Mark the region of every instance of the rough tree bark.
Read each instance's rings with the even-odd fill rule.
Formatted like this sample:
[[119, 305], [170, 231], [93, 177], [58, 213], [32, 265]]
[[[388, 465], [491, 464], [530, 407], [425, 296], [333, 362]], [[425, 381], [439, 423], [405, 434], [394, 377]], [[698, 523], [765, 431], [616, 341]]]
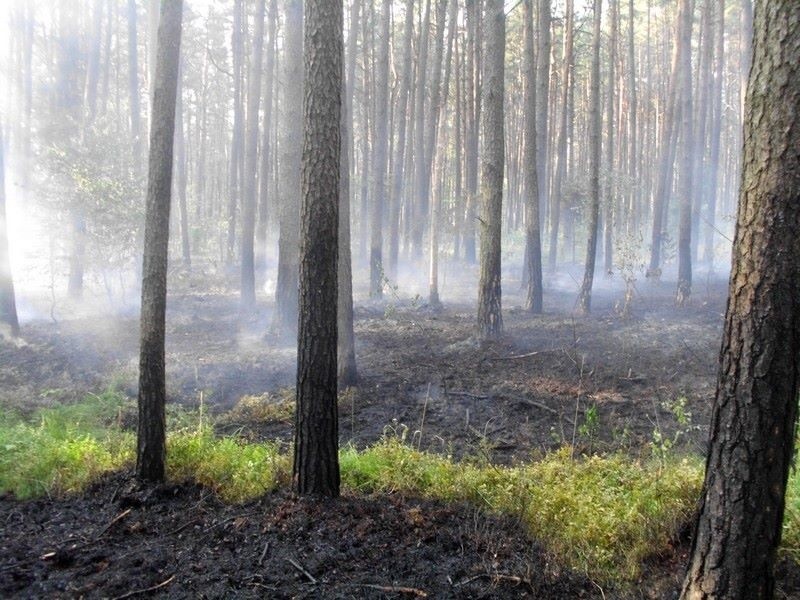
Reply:
[[342, 3], [325, 0], [306, 0], [304, 36], [305, 53], [304, 135], [302, 157], [302, 226], [300, 272], [300, 312], [298, 336], [298, 360], [293, 477], [294, 487], [299, 494], [336, 497], [339, 493], [337, 386], [337, 278], [338, 208], [340, 189], [340, 136], [342, 69]]
[[503, 330], [501, 294], [501, 230], [504, 170], [504, 69], [505, 47], [505, 17], [503, 0], [487, 0], [484, 29], [485, 41], [483, 75], [482, 129], [483, 137], [482, 176], [482, 215], [480, 245], [480, 272], [478, 310], [478, 333], [482, 339], [499, 338]]
[[578, 299], [578, 312], [584, 315], [589, 315], [591, 308], [591, 297], [596, 260], [598, 231], [600, 186], [599, 181], [599, 172], [601, 155], [600, 131], [602, 126], [600, 107], [600, 53], [602, 0], [593, 0], [593, 32], [590, 95], [589, 150], [589, 159], [590, 197], [587, 250], [584, 277]]
[[786, 483], [793, 456], [800, 370], [800, 210], [800, 33], [800, 4], [794, 0], [757, 0], [755, 7], [753, 64], [747, 94], [742, 178], [727, 312], [722, 344], [716, 396], [712, 413], [704, 489], [682, 596], [686, 600], [722, 598], [729, 600], [756, 600], [773, 598], [774, 586], [773, 566], [781, 536]]
[[159, 29], [153, 103], [153, 117], [150, 137], [148, 179], [146, 202], [140, 333], [137, 451], [136, 473], [138, 478], [149, 481], [163, 481], [165, 466], [165, 410], [166, 394], [165, 371], [165, 324], [168, 253], [174, 132], [181, 34], [183, 0], [162, 3]]

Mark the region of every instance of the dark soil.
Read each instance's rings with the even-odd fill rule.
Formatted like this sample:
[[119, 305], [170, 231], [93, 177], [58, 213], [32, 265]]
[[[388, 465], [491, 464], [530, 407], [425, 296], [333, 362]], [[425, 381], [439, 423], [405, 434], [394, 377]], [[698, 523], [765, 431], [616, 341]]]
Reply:
[[586, 579], [550, 563], [542, 550], [522, 536], [515, 521], [490, 517], [464, 505], [448, 505], [393, 496], [360, 497], [346, 496], [336, 501], [297, 499], [284, 492], [269, 495], [256, 502], [239, 506], [224, 506], [200, 486], [186, 485], [139, 489], [123, 475], [116, 475], [97, 484], [83, 495], [61, 501], [43, 500], [21, 503], [8, 498], [0, 500], [0, 596], [69, 598], [150, 596], [177, 598], [263, 597], [278, 598], [599, 598], [599, 589]]
[[[691, 306], [680, 310], [673, 305], [674, 284], [641, 282], [631, 318], [621, 318], [616, 309], [622, 294], [619, 282], [599, 281], [590, 318], [572, 317], [576, 292], [555, 279], [548, 282], [543, 316], [524, 313], [518, 282], [504, 280], [505, 338], [485, 345], [474, 341], [474, 273], [464, 270], [462, 280], [441, 285], [445, 309], [436, 311], [406, 296], [372, 304], [357, 285], [356, 332], [360, 385], [340, 396], [340, 442], [365, 447], [389, 431], [420, 442], [421, 447], [458, 456], [482, 454], [501, 464], [526, 459], [567, 443], [585, 452], [623, 450], [634, 456], [649, 454], [656, 430], [683, 449], [703, 453], [713, 394], [726, 293], [725, 281], [697, 282]], [[273, 494], [247, 506], [223, 506], [203, 489], [186, 485], [138, 492], [119, 474], [78, 497], [20, 503], [10, 498], [0, 500], [0, 596], [113, 597], [165, 583], [153, 593], [171, 597], [413, 597], [415, 589], [432, 597], [564, 598], [603, 597], [597, 585], [554, 565], [514, 522], [484, 515], [466, 506], [449, 506], [394, 496], [346, 497], [332, 505]], [[176, 289], [169, 302], [167, 353], [169, 400], [194, 408], [201, 402], [218, 414], [227, 414], [244, 395], [266, 395], [268, 401], [291, 398], [295, 360], [294, 344], [269, 335], [272, 304], [264, 303], [257, 314], [242, 320], [237, 295], [200, 285]], [[76, 306], [71, 319], [25, 323], [21, 347], [0, 341], [0, 407], [26, 411], [59, 402], [70, 402], [115, 383], [135, 397], [138, 324], [135, 318], [83, 314]], [[686, 539], [667, 556], [656, 557], [646, 565], [644, 581], [628, 592], [605, 590], [605, 597], [672, 598], [685, 564]], [[219, 432], [236, 431], [254, 439], [291, 440], [291, 418], [250, 419], [236, 413]], [[779, 572], [786, 597], [800, 597], [797, 567], [786, 563]], [[688, 417], [679, 422], [673, 407], [683, 397]]]

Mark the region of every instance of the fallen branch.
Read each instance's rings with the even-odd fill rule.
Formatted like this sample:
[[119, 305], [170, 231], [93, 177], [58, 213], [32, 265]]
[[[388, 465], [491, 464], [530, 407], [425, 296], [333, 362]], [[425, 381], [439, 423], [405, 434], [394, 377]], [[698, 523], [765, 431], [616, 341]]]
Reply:
[[458, 396], [467, 397], [475, 399], [480, 399], [482, 400], [489, 399], [489, 395], [480, 395], [474, 394], [464, 391], [447, 391], [446, 394], [450, 396]]
[[524, 578], [517, 576], [505, 574], [500, 574], [482, 573], [466, 579], [453, 585], [453, 587], [460, 587], [481, 579], [488, 579], [494, 582], [503, 581], [507, 581], [519, 584], [524, 584], [529, 587], [533, 587], [530, 581]]
[[116, 597], [112, 600], [121, 600], [142, 594], [146, 594], [157, 590], [168, 585], [175, 579], [175, 575], [173, 575], [166, 580], [154, 586], [149, 587], [144, 589], [136, 590], [127, 593]]
[[298, 563], [292, 559], [288, 557], [287, 561], [301, 573], [308, 578], [311, 583], [316, 585], [318, 583], [316, 579], [304, 568]]
[[96, 535], [95, 539], [99, 539], [101, 537], [109, 530], [118, 522], [127, 516], [132, 512], [130, 508], [121, 513], [115, 517]]
[[514, 360], [527, 358], [532, 357], [545, 353], [554, 352], [554, 350], [543, 350], [537, 351], [517, 355], [489, 357], [488, 356], [487, 360], [493, 360], [497, 361], [506, 360]]
[[422, 598], [427, 598], [428, 594], [423, 590], [416, 588], [400, 586], [386, 586], [374, 584], [352, 584], [356, 587], [366, 588], [388, 593], [410, 594]]

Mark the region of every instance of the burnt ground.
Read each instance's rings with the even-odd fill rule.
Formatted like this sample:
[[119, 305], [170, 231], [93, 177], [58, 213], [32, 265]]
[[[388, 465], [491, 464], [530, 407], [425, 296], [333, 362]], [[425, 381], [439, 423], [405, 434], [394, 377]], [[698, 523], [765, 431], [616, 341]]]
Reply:
[[[518, 283], [504, 281], [505, 337], [499, 342], [479, 343], [474, 340], [474, 288], [454, 280], [442, 285], [443, 310], [433, 310], [422, 301], [390, 292], [382, 303], [356, 299], [357, 354], [361, 383], [340, 397], [340, 441], [365, 447], [390, 430], [420, 441], [422, 447], [459, 456], [482, 453], [503, 464], [571, 443], [586, 452], [622, 449], [636, 456], [650, 453], [655, 429], [682, 448], [702, 453], [711, 406], [726, 291], [724, 281], [696, 281], [692, 305], [682, 310], [673, 306], [674, 283], [639, 282], [632, 316], [622, 319], [616, 309], [622, 295], [619, 282], [599, 280], [591, 318], [573, 317], [574, 284], [558, 279], [549, 280], [543, 316], [525, 314]], [[8, 498], [0, 500], [0, 596], [119, 596], [169, 581], [155, 592], [166, 596], [373, 597], [411, 597], [424, 591], [431, 597], [603, 597], [596, 585], [558, 568], [512, 522], [476, 513], [474, 509], [392, 496], [345, 497], [334, 509], [278, 493], [246, 506], [222, 506], [207, 491], [191, 486], [167, 487], [148, 492], [135, 489], [119, 474], [79, 497], [21, 502]], [[241, 319], [235, 294], [190, 283], [178, 288], [169, 301], [167, 353], [169, 400], [192, 408], [202, 403], [216, 413], [229, 415], [220, 433], [235, 430], [251, 438], [291, 440], [291, 420], [285, 416], [264, 420], [231, 410], [244, 395], [261, 395], [268, 402], [289, 398], [294, 379], [294, 344], [270, 335], [271, 305], [265, 302], [256, 315]], [[0, 342], [0, 405], [24, 410], [76, 399], [114, 384], [135, 396], [138, 324], [135, 318], [88, 315], [79, 307], [63, 307], [59, 323], [43, 320], [26, 323], [21, 347]], [[677, 540], [673, 555], [654, 558], [633, 597], [669, 597], [679, 579], [687, 545]], [[800, 590], [792, 567], [782, 576], [788, 597]], [[685, 398], [685, 418], [680, 423], [675, 414], [678, 398]], [[474, 281], [476, 273], [467, 271], [462, 281]]]

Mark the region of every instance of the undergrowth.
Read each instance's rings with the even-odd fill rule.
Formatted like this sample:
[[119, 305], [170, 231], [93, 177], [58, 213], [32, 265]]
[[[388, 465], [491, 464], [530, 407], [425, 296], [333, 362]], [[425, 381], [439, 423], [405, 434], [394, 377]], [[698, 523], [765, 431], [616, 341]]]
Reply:
[[[671, 455], [639, 461], [623, 453], [576, 457], [567, 447], [536, 461], [509, 466], [496, 466], [483, 459], [456, 461], [447, 456], [416, 450], [399, 435], [389, 435], [365, 451], [346, 446], [339, 453], [343, 486], [355, 493], [402, 493], [451, 502], [468, 502], [496, 513], [513, 516], [560, 561], [602, 582], [633, 582], [639, 575], [643, 559], [666, 550], [678, 530], [690, 520], [702, 483], [702, 463], [700, 457]], [[117, 392], [108, 392], [76, 404], [40, 410], [29, 417], [8, 413], [0, 417], [0, 492], [10, 492], [20, 499], [80, 491], [104, 473], [133, 465], [135, 436], [129, 425], [134, 403]], [[236, 436], [217, 437], [207, 415], [172, 407], [169, 414], [168, 477], [174, 481], [193, 479], [215, 491], [221, 499], [233, 503], [249, 501], [290, 482], [291, 456], [272, 443], [250, 443]], [[800, 559], [800, 480], [793, 474], [789, 482], [783, 546], [790, 555]]]

